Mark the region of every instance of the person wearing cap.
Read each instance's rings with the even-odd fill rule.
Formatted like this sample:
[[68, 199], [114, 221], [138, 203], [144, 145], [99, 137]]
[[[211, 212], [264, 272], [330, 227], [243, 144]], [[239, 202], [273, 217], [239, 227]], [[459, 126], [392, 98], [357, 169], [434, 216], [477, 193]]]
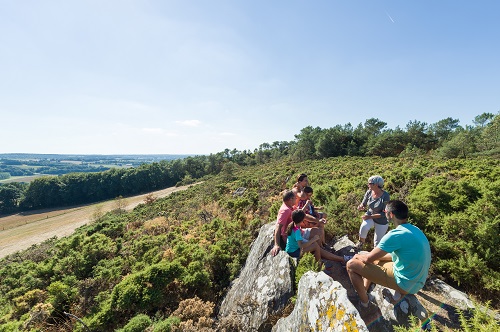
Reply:
[[383, 212], [386, 202], [390, 200], [390, 195], [386, 191], [382, 189], [384, 185], [384, 181], [382, 177], [378, 175], [375, 175], [368, 178], [368, 189], [366, 192], [362, 201], [357, 208], [361, 211], [366, 210], [365, 214], [362, 217], [362, 222], [359, 231], [359, 240], [355, 247], [359, 250], [363, 249], [365, 244], [367, 235], [371, 228], [375, 228], [374, 237], [374, 246], [375, 248], [382, 238], [386, 233], [389, 227], [387, 218]]
[[423, 288], [427, 278], [431, 260], [431, 252], [428, 240], [421, 230], [408, 222], [408, 206], [400, 200], [390, 200], [386, 205], [384, 213], [389, 221], [393, 223], [396, 228], [387, 233], [373, 250], [366, 254], [356, 254], [347, 264], [347, 272], [360, 300], [360, 309], [365, 312], [374, 312], [379, 309], [367, 292], [372, 282], [392, 289], [390, 302], [395, 303], [403, 294], [414, 294]]

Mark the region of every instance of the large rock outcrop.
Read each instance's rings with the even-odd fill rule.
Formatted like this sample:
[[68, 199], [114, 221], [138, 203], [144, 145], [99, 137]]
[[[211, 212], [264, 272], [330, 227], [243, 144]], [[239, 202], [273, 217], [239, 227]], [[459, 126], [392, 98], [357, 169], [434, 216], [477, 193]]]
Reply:
[[303, 275], [298, 285], [297, 300], [293, 312], [287, 317], [279, 320], [272, 330], [274, 332], [305, 331], [369, 331], [355, 308], [348, 299], [347, 291], [339, 282], [335, 281], [323, 272], [318, 273], [310, 271]]
[[274, 222], [261, 227], [258, 238], [253, 243], [245, 265], [239, 276], [233, 283], [228, 293], [222, 302], [219, 314], [220, 318], [231, 316], [240, 321], [238, 325], [247, 327], [246, 331], [261, 331], [270, 330], [272, 326], [268, 322], [270, 315], [282, 311], [293, 294], [293, 277], [295, 260], [291, 259], [289, 255], [280, 251], [274, 258], [270, 253], [273, 243]]
[[[275, 258], [270, 254], [273, 244], [274, 221], [262, 227], [257, 238], [252, 245], [247, 261], [239, 276], [233, 283], [220, 308], [219, 319], [223, 320], [228, 317], [238, 321], [238, 326], [243, 327], [242, 331], [301, 331], [334, 331], [342, 329], [364, 331], [393, 331], [393, 325], [407, 325], [410, 315], [416, 316], [423, 320], [428, 316], [425, 309], [414, 295], [407, 295], [394, 305], [384, 298], [386, 288], [376, 285], [371, 292], [381, 310], [369, 317], [361, 316], [356, 308], [358, 297], [351, 284], [345, 269], [340, 263], [332, 262], [328, 274], [311, 272], [304, 274], [300, 281], [294, 310], [290, 316], [279, 320], [273, 330], [270, 317], [280, 315], [294, 293], [293, 283], [296, 264], [286, 253], [280, 252]], [[336, 240], [333, 249], [338, 254], [349, 254], [354, 244], [346, 236]]]
[[[451, 309], [456, 314], [456, 309], [467, 312], [476, 309], [476, 305], [470, 299], [468, 295], [456, 289], [442, 281], [436, 278], [431, 278], [427, 280], [427, 281], [425, 286], [423, 290], [432, 292], [433, 296], [438, 296], [447, 303], [438, 303], [440, 307]], [[477, 308], [493, 317], [500, 322], [500, 312], [481, 306]], [[422, 297], [427, 296], [421, 292], [419, 293]], [[433, 298], [434, 302], [437, 301]]]
[[379, 308], [378, 312], [369, 316], [362, 317], [367, 325], [370, 331], [385, 331], [390, 332], [394, 331], [394, 325], [401, 325], [408, 326], [410, 323], [410, 316], [414, 316], [418, 318], [422, 324], [429, 317], [426, 310], [415, 295], [407, 295], [401, 298], [397, 303], [393, 304], [386, 295], [387, 288], [377, 285], [376, 285], [370, 293], [374, 298]]

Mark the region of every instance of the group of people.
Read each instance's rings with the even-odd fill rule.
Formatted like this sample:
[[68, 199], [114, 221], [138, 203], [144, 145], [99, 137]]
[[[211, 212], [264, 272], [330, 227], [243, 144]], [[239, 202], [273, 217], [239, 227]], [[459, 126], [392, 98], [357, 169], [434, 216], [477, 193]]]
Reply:
[[311, 200], [312, 192], [312, 188], [308, 186], [308, 179], [306, 174], [300, 174], [292, 190], [284, 191], [283, 198], [283, 202], [278, 212], [277, 221], [274, 236], [274, 246], [270, 252], [274, 256], [281, 250], [286, 251], [290, 256], [298, 258], [307, 252], [311, 252], [315, 257], [321, 265], [322, 259], [345, 263], [353, 256], [338, 256], [328, 251], [324, 248], [325, 242], [324, 226], [326, 222], [326, 215], [317, 211]]
[[[355, 246], [359, 253], [352, 256], [338, 256], [325, 249], [324, 226], [326, 222], [326, 214], [317, 211], [312, 202], [312, 191], [306, 174], [300, 174], [292, 189], [284, 192], [282, 205], [279, 210], [274, 235], [274, 246], [271, 251], [273, 257], [282, 249], [292, 257], [300, 258], [304, 253], [311, 252], [318, 262], [329, 260], [345, 263], [348, 275], [359, 297], [361, 309], [367, 314], [379, 309], [368, 292], [371, 284], [375, 283], [391, 289], [391, 301], [398, 301], [402, 295], [417, 293], [425, 284], [431, 261], [430, 245], [426, 237], [420, 229], [408, 222], [408, 207], [400, 200], [390, 200], [390, 196], [384, 189], [384, 180], [380, 175], [371, 176], [368, 180], [368, 189], [357, 209], [366, 211], [362, 217], [358, 241]], [[370, 228], [374, 228], [374, 247], [370, 252], [360, 251], [365, 248], [367, 236]], [[387, 233], [390, 221], [396, 227]]]

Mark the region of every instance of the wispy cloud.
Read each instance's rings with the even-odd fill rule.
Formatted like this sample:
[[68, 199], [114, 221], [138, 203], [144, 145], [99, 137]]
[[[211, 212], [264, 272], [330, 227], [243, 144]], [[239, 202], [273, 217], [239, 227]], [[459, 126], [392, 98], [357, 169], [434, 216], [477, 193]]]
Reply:
[[183, 121], [174, 121], [178, 124], [182, 126], [191, 127], [199, 127], [201, 125], [201, 121], [197, 120], [185, 120]]
[[235, 133], [227, 132], [223, 132], [218, 135], [223, 136], [236, 136], [236, 135]]
[[388, 17], [392, 23], [396, 23], [395, 22], [392, 17], [391, 17], [387, 11], [386, 12], [386, 13]]

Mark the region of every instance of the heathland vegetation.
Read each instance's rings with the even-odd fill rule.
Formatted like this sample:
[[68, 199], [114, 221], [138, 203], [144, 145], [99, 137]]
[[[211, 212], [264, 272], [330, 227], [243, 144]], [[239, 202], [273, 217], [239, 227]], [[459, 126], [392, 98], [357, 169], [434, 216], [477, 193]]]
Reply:
[[[222, 330], [231, 323], [212, 320], [227, 288], [244, 263], [251, 243], [260, 227], [274, 219], [281, 203], [280, 192], [293, 184], [295, 175], [304, 172], [309, 175], [317, 205], [324, 206], [330, 220], [326, 228], [327, 238], [347, 234], [355, 240], [359, 224], [359, 212], [355, 209], [366, 189], [366, 180], [370, 175], [381, 174], [386, 181], [386, 188], [392, 198], [407, 201], [411, 211], [411, 221], [423, 230], [430, 240], [433, 257], [431, 275], [439, 277], [497, 309], [500, 296], [500, 251], [499, 222], [500, 208], [499, 115], [476, 117], [476, 127], [460, 128], [453, 119], [442, 120], [443, 126], [412, 123], [404, 130], [385, 130], [382, 121], [371, 119], [354, 129], [348, 126], [325, 129], [305, 127], [294, 141], [263, 144], [252, 153], [227, 150], [214, 155], [191, 157], [176, 161], [154, 163], [123, 171], [114, 188], [147, 191], [204, 177], [205, 182], [162, 199], [150, 198], [131, 212], [116, 211], [96, 217], [69, 237], [50, 240], [0, 260], [0, 331], [34, 330], [59, 331], [66, 328], [83, 331], [83, 325], [73, 317], [78, 317], [93, 331], [169, 331]], [[71, 174], [50, 178], [50, 188], [44, 179], [35, 180], [13, 200], [15, 208], [35, 208], [41, 205], [21, 205], [34, 189], [34, 184], [43, 188], [38, 190], [48, 196], [56, 194], [61, 205], [70, 203], [64, 200], [68, 187], [87, 188], [85, 174]], [[119, 170], [98, 173], [102, 181]], [[107, 195], [127, 195], [125, 191], [116, 193], [109, 190]], [[237, 188], [247, 188], [242, 194], [236, 194]], [[99, 188], [98, 181], [92, 185], [104, 192], [108, 189]], [[156, 171], [166, 176], [156, 178]], [[412, 131], [413, 125], [422, 129]]]

